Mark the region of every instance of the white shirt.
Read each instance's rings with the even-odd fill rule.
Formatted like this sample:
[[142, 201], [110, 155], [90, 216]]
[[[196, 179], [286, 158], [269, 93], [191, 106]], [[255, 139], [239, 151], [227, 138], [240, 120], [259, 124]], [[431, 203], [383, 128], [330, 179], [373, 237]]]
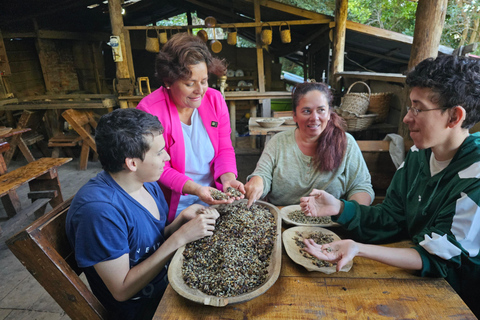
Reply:
[[430, 162], [430, 167], [431, 175], [432, 177], [443, 170], [444, 169], [448, 166], [452, 159], [449, 159], [444, 161], [440, 161], [436, 160], [433, 152], [431, 153]]
[[[213, 174], [210, 168], [210, 164], [214, 157], [214, 149], [204, 125], [198, 113], [198, 109], [195, 109], [191, 117], [191, 125], [188, 125], [181, 122], [184, 140], [185, 150], [185, 174], [189, 177], [196, 183], [203, 186], [214, 186], [214, 181]], [[195, 203], [203, 205], [208, 205], [203, 202], [195, 195], [189, 195], [182, 195], [176, 212], [176, 217], [182, 210]]]

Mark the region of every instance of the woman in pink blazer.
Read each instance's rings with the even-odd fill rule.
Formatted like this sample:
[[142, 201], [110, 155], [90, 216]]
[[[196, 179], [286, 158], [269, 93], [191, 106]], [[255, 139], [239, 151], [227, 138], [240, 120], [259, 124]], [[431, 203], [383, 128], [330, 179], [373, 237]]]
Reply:
[[169, 205], [168, 221], [172, 221], [182, 208], [195, 203], [212, 205], [231, 202], [234, 200], [214, 200], [209, 192], [214, 187], [225, 192], [228, 187], [232, 187], [245, 194], [244, 184], [236, 180], [237, 174], [235, 155], [230, 136], [231, 130], [228, 109], [220, 92], [208, 87], [208, 73], [220, 75], [224, 73], [226, 68], [223, 61], [213, 57], [204, 42], [199, 38], [187, 33], [180, 33], [173, 36], [165, 45], [156, 57], [156, 76], [164, 85], [140, 101], [137, 108], [158, 117], [164, 128], [165, 147], [171, 158], [167, 163], [159, 181]]

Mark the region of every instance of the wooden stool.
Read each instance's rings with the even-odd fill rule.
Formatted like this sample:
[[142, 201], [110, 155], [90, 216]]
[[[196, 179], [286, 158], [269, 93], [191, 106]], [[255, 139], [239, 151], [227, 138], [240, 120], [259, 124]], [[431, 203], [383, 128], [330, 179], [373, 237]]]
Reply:
[[58, 158], [60, 154], [60, 148], [66, 148], [66, 153], [69, 157], [73, 157], [73, 153], [71, 148], [79, 145], [82, 139], [78, 134], [69, 134], [59, 133], [53, 137], [49, 139], [48, 143], [48, 147], [53, 147], [52, 156], [54, 158]]

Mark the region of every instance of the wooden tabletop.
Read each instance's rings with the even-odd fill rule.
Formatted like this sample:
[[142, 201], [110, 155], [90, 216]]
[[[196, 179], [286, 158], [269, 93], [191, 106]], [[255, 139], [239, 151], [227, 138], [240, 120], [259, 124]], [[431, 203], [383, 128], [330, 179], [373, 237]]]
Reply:
[[2, 139], [10, 137], [14, 135], [21, 134], [25, 132], [27, 132], [31, 130], [30, 128], [22, 128], [18, 129], [17, 128], [13, 129], [7, 133], [3, 134], [0, 134], [0, 139]]
[[270, 119], [267, 117], [251, 117], [249, 120], [249, 134], [252, 135], [265, 135], [273, 133], [276, 133], [289, 130], [296, 128], [296, 125], [287, 125], [283, 124], [277, 127], [271, 128], [265, 128], [260, 126], [256, 121], [256, 120], [265, 119]]
[[[290, 259], [283, 250], [281, 275], [275, 284], [264, 294], [247, 302], [218, 308], [195, 303], [180, 296], [169, 285], [157, 309], [154, 319], [320, 319], [368, 319], [384, 318], [395, 319], [444, 319], [448, 318], [465, 319], [477, 319], [470, 310], [446, 281], [441, 278], [424, 278], [416, 276], [413, 272], [389, 266], [363, 258], [355, 258], [352, 269], [348, 272], [335, 273], [328, 275], [317, 272], [310, 272]], [[388, 245], [394, 247], [410, 247], [409, 241]]]
[[[0, 177], [0, 196], [4, 195], [15, 188], [34, 179], [41, 174], [47, 173], [52, 170], [56, 170], [57, 167], [61, 166], [66, 163], [70, 162], [73, 158], [42, 158], [34, 162], [32, 162], [13, 171]], [[33, 171], [39, 173], [35, 176], [31, 176]]]

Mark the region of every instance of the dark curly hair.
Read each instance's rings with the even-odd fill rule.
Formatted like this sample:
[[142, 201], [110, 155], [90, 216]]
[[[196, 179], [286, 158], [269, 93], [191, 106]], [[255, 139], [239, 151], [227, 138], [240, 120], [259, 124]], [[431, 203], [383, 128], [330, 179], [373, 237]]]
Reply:
[[154, 137], [163, 133], [163, 127], [157, 117], [138, 109], [118, 109], [102, 116], [99, 121], [95, 133], [95, 140], [97, 148], [98, 156], [104, 170], [110, 173], [115, 173], [124, 170], [125, 158], [138, 158], [143, 160], [151, 145], [150, 140], [145, 137], [149, 136]]
[[176, 81], [181, 79], [183, 80], [187, 79], [191, 76], [191, 72], [189, 66], [205, 62], [207, 66], [208, 72], [220, 76], [226, 74], [226, 61], [212, 56], [205, 42], [198, 37], [185, 32], [176, 34], [166, 43], [156, 57], [155, 66], [155, 75], [162, 85], [170, 85]]
[[333, 110], [333, 95], [327, 85], [323, 83], [309, 82], [303, 82], [305, 83], [298, 84], [292, 92], [293, 113], [296, 114], [297, 107], [301, 98], [310, 91], [317, 90], [324, 94], [328, 102], [330, 117], [327, 125], [318, 138], [313, 162], [318, 171], [333, 171], [339, 167], [345, 154], [347, 145], [347, 138], [345, 132], [346, 125], [345, 120], [338, 115]]
[[466, 111], [466, 117], [461, 127], [468, 129], [480, 121], [480, 60], [475, 58], [454, 56], [450, 55], [440, 55], [436, 59], [430, 58], [426, 59], [421, 62], [407, 74], [406, 83], [409, 87], [413, 87], [430, 88], [434, 94], [431, 101], [445, 110], [458, 106], [462, 106]]

